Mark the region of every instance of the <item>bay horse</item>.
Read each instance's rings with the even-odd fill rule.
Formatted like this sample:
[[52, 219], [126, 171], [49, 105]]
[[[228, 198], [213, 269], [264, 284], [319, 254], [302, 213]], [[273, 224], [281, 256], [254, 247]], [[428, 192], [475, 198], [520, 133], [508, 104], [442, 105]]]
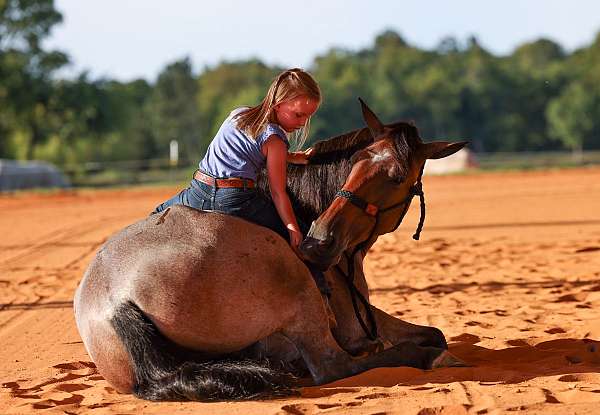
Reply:
[[[427, 369], [461, 363], [448, 353], [444, 336], [438, 329], [410, 324], [369, 306], [379, 329], [379, 337], [388, 342], [385, 350], [363, 355], [374, 343], [365, 337], [351, 314], [351, 300], [338, 286], [342, 268], [327, 270], [326, 275], [333, 287], [331, 303], [338, 324], [331, 328], [325, 303], [308, 269], [283, 239], [270, 230], [232, 216], [175, 206], [160, 214], [148, 217], [123, 229], [104, 244], [88, 267], [76, 291], [74, 305], [77, 326], [87, 351], [103, 377], [119, 391], [152, 400], [207, 400], [244, 399], [289, 393], [290, 379], [284, 370], [307, 368], [315, 384], [322, 384], [378, 367], [410, 366]], [[332, 265], [342, 251], [363, 248], [346, 263], [346, 268], [356, 268], [355, 282], [358, 291], [368, 298], [368, 290], [361, 266], [363, 255], [379, 234], [385, 232], [393, 215], [380, 221], [375, 231], [370, 231], [372, 222], [347, 209], [334, 189], [348, 188], [376, 203], [405, 199], [426, 159], [444, 157], [463, 146], [444, 142], [422, 144], [415, 127], [402, 123], [383, 126], [361, 101], [368, 127], [317, 144], [309, 166], [290, 168], [288, 189], [299, 216], [315, 221], [301, 250], [324, 267]], [[375, 183], [385, 195], [369, 190], [369, 182]], [[354, 226], [341, 225], [344, 216], [355, 221]], [[383, 170], [392, 184], [388, 186], [383, 179]], [[359, 243], [368, 234], [368, 244]], [[340, 236], [331, 233], [339, 228]]]

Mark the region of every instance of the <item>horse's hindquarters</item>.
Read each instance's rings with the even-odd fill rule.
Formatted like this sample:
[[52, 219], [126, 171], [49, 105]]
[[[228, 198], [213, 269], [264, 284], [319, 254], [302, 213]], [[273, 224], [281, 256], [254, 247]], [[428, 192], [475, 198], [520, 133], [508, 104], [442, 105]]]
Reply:
[[75, 302], [75, 310], [77, 325], [87, 350], [103, 376], [121, 392], [131, 391], [133, 372], [131, 358], [113, 324], [116, 313], [125, 304], [130, 303], [138, 308], [166, 341], [212, 358], [228, 353], [242, 350], [277, 331], [298, 314], [301, 307], [296, 298], [297, 293], [312, 289], [319, 295], [305, 267], [291, 251], [284, 240], [271, 231], [237, 218], [214, 214], [207, 214], [176, 206], [160, 217], [150, 217], [128, 227], [110, 239], [100, 250], [90, 265], [77, 291]]
[[122, 393], [131, 393], [134, 383], [134, 377], [129, 356], [110, 321], [110, 311], [112, 307], [100, 297], [90, 290], [87, 272], [76, 292], [74, 303], [74, 310], [77, 327], [86, 349], [101, 375], [118, 391]]

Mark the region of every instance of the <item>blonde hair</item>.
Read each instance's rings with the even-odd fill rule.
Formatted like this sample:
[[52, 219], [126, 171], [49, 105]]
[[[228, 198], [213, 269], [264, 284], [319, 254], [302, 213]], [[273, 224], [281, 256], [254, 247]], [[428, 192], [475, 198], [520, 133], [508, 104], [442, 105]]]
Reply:
[[[309, 73], [299, 68], [293, 68], [280, 73], [272, 82], [268, 90], [266, 95], [260, 104], [243, 111], [235, 117], [237, 123], [237, 127], [247, 133], [251, 139], [255, 139], [264, 129], [268, 122], [277, 123], [274, 107], [281, 103], [304, 95], [311, 99], [315, 100], [320, 106], [321, 100], [321, 92], [317, 83]], [[310, 116], [305, 125], [296, 131], [290, 140], [296, 149], [301, 148], [308, 136], [310, 125]]]

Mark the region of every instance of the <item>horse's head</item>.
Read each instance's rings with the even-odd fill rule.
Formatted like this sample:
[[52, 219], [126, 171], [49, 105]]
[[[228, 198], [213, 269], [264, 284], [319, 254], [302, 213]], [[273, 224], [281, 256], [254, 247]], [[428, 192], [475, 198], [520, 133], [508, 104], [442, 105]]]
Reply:
[[377, 117], [362, 100], [360, 100], [364, 118], [374, 139], [371, 144], [355, 153], [351, 158], [352, 168], [344, 184], [329, 207], [313, 222], [310, 231], [300, 247], [301, 252], [310, 261], [325, 269], [338, 262], [342, 253], [363, 243], [373, 242], [377, 236], [394, 230], [398, 225], [414, 194], [418, 194], [420, 190], [420, 176], [426, 159], [438, 159], [451, 155], [465, 146], [466, 142], [453, 143], [445, 142], [422, 143], [416, 127], [407, 123], [382, 124]]

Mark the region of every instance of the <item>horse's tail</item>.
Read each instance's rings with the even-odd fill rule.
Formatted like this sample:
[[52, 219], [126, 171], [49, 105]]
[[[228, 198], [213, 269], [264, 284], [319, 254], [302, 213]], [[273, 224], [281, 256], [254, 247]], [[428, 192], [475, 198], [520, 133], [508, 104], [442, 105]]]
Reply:
[[119, 306], [111, 320], [113, 326], [129, 354], [132, 363], [135, 380], [133, 393], [140, 398], [157, 401], [162, 400], [187, 400], [208, 401], [261, 398], [288, 395], [292, 393], [292, 376], [270, 367], [268, 363], [249, 360], [227, 360], [203, 362], [198, 359], [194, 360], [192, 352], [177, 345], [165, 337], [137, 305], [130, 301]]

